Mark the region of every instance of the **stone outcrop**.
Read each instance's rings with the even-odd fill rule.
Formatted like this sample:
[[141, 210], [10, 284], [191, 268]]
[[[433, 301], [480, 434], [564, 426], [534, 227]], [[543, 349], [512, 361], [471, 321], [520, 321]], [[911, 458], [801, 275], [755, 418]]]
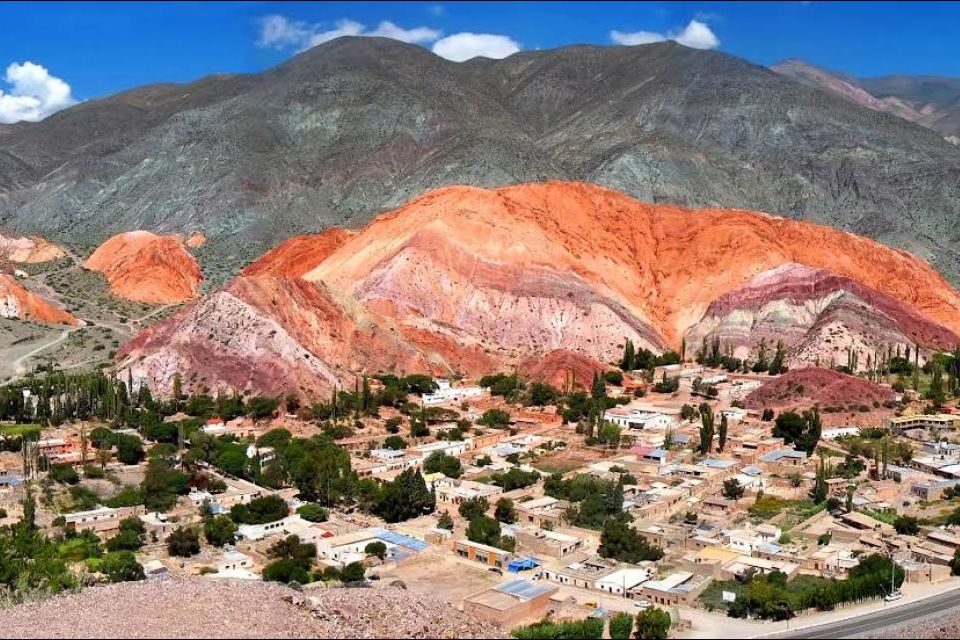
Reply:
[[7, 318], [13, 318], [53, 324], [79, 325], [80, 321], [69, 313], [43, 298], [26, 289], [11, 276], [7, 274], [0, 274], [0, 316]]

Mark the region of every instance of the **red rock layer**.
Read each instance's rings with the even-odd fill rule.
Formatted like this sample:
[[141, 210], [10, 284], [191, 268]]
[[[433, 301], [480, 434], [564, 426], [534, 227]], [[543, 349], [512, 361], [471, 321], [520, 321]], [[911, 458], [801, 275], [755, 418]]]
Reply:
[[0, 316], [8, 318], [16, 318], [46, 323], [65, 324], [75, 326], [80, 324], [79, 320], [64, 310], [39, 296], [27, 290], [12, 277], [6, 274], [0, 274]]
[[241, 273], [246, 276], [269, 275], [285, 275], [291, 277], [299, 277], [318, 266], [323, 260], [342, 245], [352, 235], [348, 231], [338, 228], [331, 228], [319, 234], [295, 236], [287, 240], [245, 268]]
[[519, 373], [527, 379], [544, 382], [562, 390], [571, 389], [580, 389], [589, 390], [595, 374], [605, 372], [609, 367], [598, 361], [566, 350], [555, 350], [540, 356], [530, 357], [521, 362], [518, 367]]
[[107, 278], [112, 292], [119, 297], [134, 301], [156, 304], [167, 304], [180, 303], [197, 297], [199, 284], [202, 280], [202, 273], [196, 260], [186, 249], [182, 241], [175, 235], [160, 236], [147, 231], [134, 231], [116, 235], [100, 245], [84, 264], [85, 268], [102, 273]]
[[[185, 363], [209, 384], [230, 379], [242, 386], [293, 384], [320, 390], [363, 370], [426, 371], [476, 376], [524, 363], [535, 373], [538, 359], [563, 349], [584, 360], [608, 362], [619, 356], [624, 338], [656, 351], [675, 345], [719, 297], [741, 288], [758, 274], [788, 263], [801, 263], [857, 282], [875, 303], [918, 334], [946, 338], [960, 327], [960, 298], [930, 266], [912, 256], [841, 231], [746, 211], [694, 210], [643, 204], [619, 193], [586, 184], [553, 182], [488, 190], [466, 187], [440, 188], [380, 217], [355, 235], [337, 231], [292, 239], [251, 265], [225, 290], [208, 297], [124, 348], [125, 362], [158, 380], [169, 380], [178, 363]], [[205, 348], [217, 350], [206, 363], [198, 356]], [[286, 376], [277, 373], [285, 361], [291, 370]], [[266, 366], [274, 379], [261, 380]], [[230, 363], [217, 364], [229, 353]]]

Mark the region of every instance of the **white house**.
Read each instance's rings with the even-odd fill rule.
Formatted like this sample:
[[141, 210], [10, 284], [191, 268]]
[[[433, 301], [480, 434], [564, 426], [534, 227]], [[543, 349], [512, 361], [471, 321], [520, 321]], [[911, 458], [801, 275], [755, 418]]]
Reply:
[[452, 386], [449, 380], [435, 379], [438, 388], [434, 393], [421, 395], [424, 405], [436, 405], [451, 402], [456, 402], [471, 398], [481, 397], [484, 393], [484, 388], [477, 386]]
[[615, 407], [605, 411], [603, 419], [621, 427], [635, 430], [666, 429], [675, 423], [675, 418], [668, 414], [641, 408]]

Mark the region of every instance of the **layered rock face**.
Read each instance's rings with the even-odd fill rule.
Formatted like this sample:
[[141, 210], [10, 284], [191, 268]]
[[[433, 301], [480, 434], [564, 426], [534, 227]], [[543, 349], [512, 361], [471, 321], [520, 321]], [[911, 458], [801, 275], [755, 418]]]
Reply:
[[[553, 182], [491, 190], [454, 186], [431, 192], [379, 218], [355, 235], [333, 232], [290, 240], [251, 265], [232, 283], [126, 345], [123, 364], [157, 381], [162, 391], [177, 366], [187, 366], [209, 385], [229, 384], [242, 388], [290, 385], [305, 391], [329, 388], [334, 379], [349, 380], [360, 370], [424, 371], [478, 375], [523, 363], [526, 371], [537, 372], [537, 360], [560, 351], [577, 360], [575, 372], [618, 358], [625, 338], [654, 351], [678, 347], [682, 338], [722, 331], [748, 344], [763, 335], [784, 336], [800, 350], [806, 337], [817, 344], [816, 331], [835, 323], [861, 335], [865, 342], [901, 341], [931, 346], [952, 346], [960, 329], [960, 297], [925, 261], [841, 231], [755, 213], [712, 209], [694, 211], [642, 203], [622, 194], [588, 184]], [[265, 363], [274, 372], [287, 363], [290, 371], [263, 381]], [[553, 383], [564, 365], [541, 369]]]
[[746, 398], [745, 405], [750, 409], [807, 407], [812, 406], [855, 409], [861, 405], [871, 406], [875, 403], [882, 403], [892, 400], [895, 394], [889, 387], [884, 387], [859, 377], [845, 374], [834, 370], [815, 367], [807, 367], [790, 371], [755, 390]]
[[7, 318], [13, 318], [54, 324], [79, 325], [80, 321], [67, 312], [41, 297], [27, 290], [8, 274], [0, 274], [0, 316]]
[[174, 235], [161, 236], [147, 231], [135, 231], [116, 235], [104, 242], [84, 263], [85, 268], [102, 273], [107, 278], [112, 292], [119, 297], [134, 301], [155, 304], [171, 304], [180, 303], [197, 297], [199, 284], [202, 280], [202, 273], [196, 260], [186, 249], [182, 240]]
[[19, 236], [0, 233], [0, 260], [5, 260], [17, 263], [40, 263], [58, 259], [66, 255], [64, 250], [57, 245], [43, 238], [36, 236]]
[[702, 319], [687, 331], [688, 344], [698, 344], [718, 338], [725, 348], [729, 345], [737, 358], [748, 358], [763, 338], [769, 345], [781, 339], [791, 352], [790, 363], [821, 362], [826, 365], [844, 362], [848, 348], [866, 354], [880, 348], [920, 344], [931, 348], [952, 349], [960, 340], [955, 332], [928, 319], [898, 300], [854, 280], [823, 269], [817, 269], [794, 263], [789, 263], [758, 275], [745, 285], [722, 296], [712, 303]]

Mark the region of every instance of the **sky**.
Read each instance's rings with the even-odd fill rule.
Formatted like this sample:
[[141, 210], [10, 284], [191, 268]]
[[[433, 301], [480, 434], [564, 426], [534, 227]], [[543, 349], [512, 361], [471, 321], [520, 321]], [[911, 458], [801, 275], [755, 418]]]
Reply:
[[960, 41], [955, 34], [960, 15], [960, 3], [732, 2], [565, 2], [561, 3], [427, 2], [185, 2], [179, 3], [97, 2], [33, 3], [0, 1], [0, 123], [38, 120], [73, 104], [153, 82], [185, 82], [214, 73], [257, 72], [275, 65], [305, 49], [340, 35], [381, 35], [415, 43], [457, 62], [479, 55], [500, 58], [521, 50], [548, 49], [570, 44], [627, 45], [671, 39], [691, 47], [720, 50], [766, 66], [787, 58], [800, 58], [817, 65], [859, 76], [906, 74], [960, 76]]

